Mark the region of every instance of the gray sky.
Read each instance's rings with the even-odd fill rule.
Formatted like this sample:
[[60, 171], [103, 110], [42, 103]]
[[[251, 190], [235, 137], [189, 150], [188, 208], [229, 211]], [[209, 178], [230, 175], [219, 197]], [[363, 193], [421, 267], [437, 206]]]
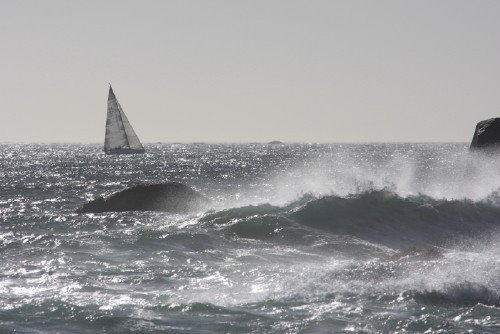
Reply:
[[108, 87], [110, 81], [126, 114], [143, 142], [225, 142], [282, 140], [315, 142], [428, 141], [470, 141], [477, 121], [500, 115], [500, 1], [473, 0], [361, 1], [282, 0], [136, 1], [0, 0], [0, 141], [45, 142], [102, 142], [104, 135]]

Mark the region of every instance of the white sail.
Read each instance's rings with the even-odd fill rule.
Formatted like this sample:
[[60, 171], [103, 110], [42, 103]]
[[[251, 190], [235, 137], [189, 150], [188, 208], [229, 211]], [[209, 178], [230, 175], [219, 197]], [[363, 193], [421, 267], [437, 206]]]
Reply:
[[106, 153], [110, 154], [131, 153], [144, 153], [144, 148], [128, 120], [113, 92], [111, 85], [109, 89], [107, 115], [105, 139], [104, 149]]

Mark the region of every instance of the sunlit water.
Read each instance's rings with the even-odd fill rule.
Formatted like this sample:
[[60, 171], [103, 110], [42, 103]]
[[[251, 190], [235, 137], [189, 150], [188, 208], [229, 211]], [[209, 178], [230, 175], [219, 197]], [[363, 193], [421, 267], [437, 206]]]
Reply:
[[[500, 157], [470, 154], [466, 144], [356, 144], [271, 146], [259, 144], [232, 145], [178, 144], [146, 145], [146, 155], [124, 156], [104, 156], [99, 145], [54, 145], [2, 144], [0, 154], [0, 332], [37, 333], [285, 333], [472, 332], [500, 332], [500, 196]], [[214, 201], [212, 211], [185, 216], [151, 212], [131, 212], [96, 214], [74, 214], [78, 207], [97, 196], [108, 195], [134, 184], [173, 181], [189, 185]]]

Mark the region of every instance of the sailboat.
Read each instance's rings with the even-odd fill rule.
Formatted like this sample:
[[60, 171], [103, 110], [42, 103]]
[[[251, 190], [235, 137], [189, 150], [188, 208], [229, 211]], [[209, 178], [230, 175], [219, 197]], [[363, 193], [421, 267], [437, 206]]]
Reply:
[[108, 97], [107, 116], [105, 136], [104, 148], [105, 154], [141, 154], [145, 152], [144, 148], [128, 120], [119, 103], [110, 84]]

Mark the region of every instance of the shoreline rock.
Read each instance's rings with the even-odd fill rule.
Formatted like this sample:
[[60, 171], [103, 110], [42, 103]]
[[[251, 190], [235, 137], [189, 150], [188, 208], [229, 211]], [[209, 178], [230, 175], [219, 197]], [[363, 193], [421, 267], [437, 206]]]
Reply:
[[471, 150], [486, 149], [500, 149], [500, 118], [493, 118], [481, 121], [477, 123], [472, 141], [471, 140], [470, 148]]

